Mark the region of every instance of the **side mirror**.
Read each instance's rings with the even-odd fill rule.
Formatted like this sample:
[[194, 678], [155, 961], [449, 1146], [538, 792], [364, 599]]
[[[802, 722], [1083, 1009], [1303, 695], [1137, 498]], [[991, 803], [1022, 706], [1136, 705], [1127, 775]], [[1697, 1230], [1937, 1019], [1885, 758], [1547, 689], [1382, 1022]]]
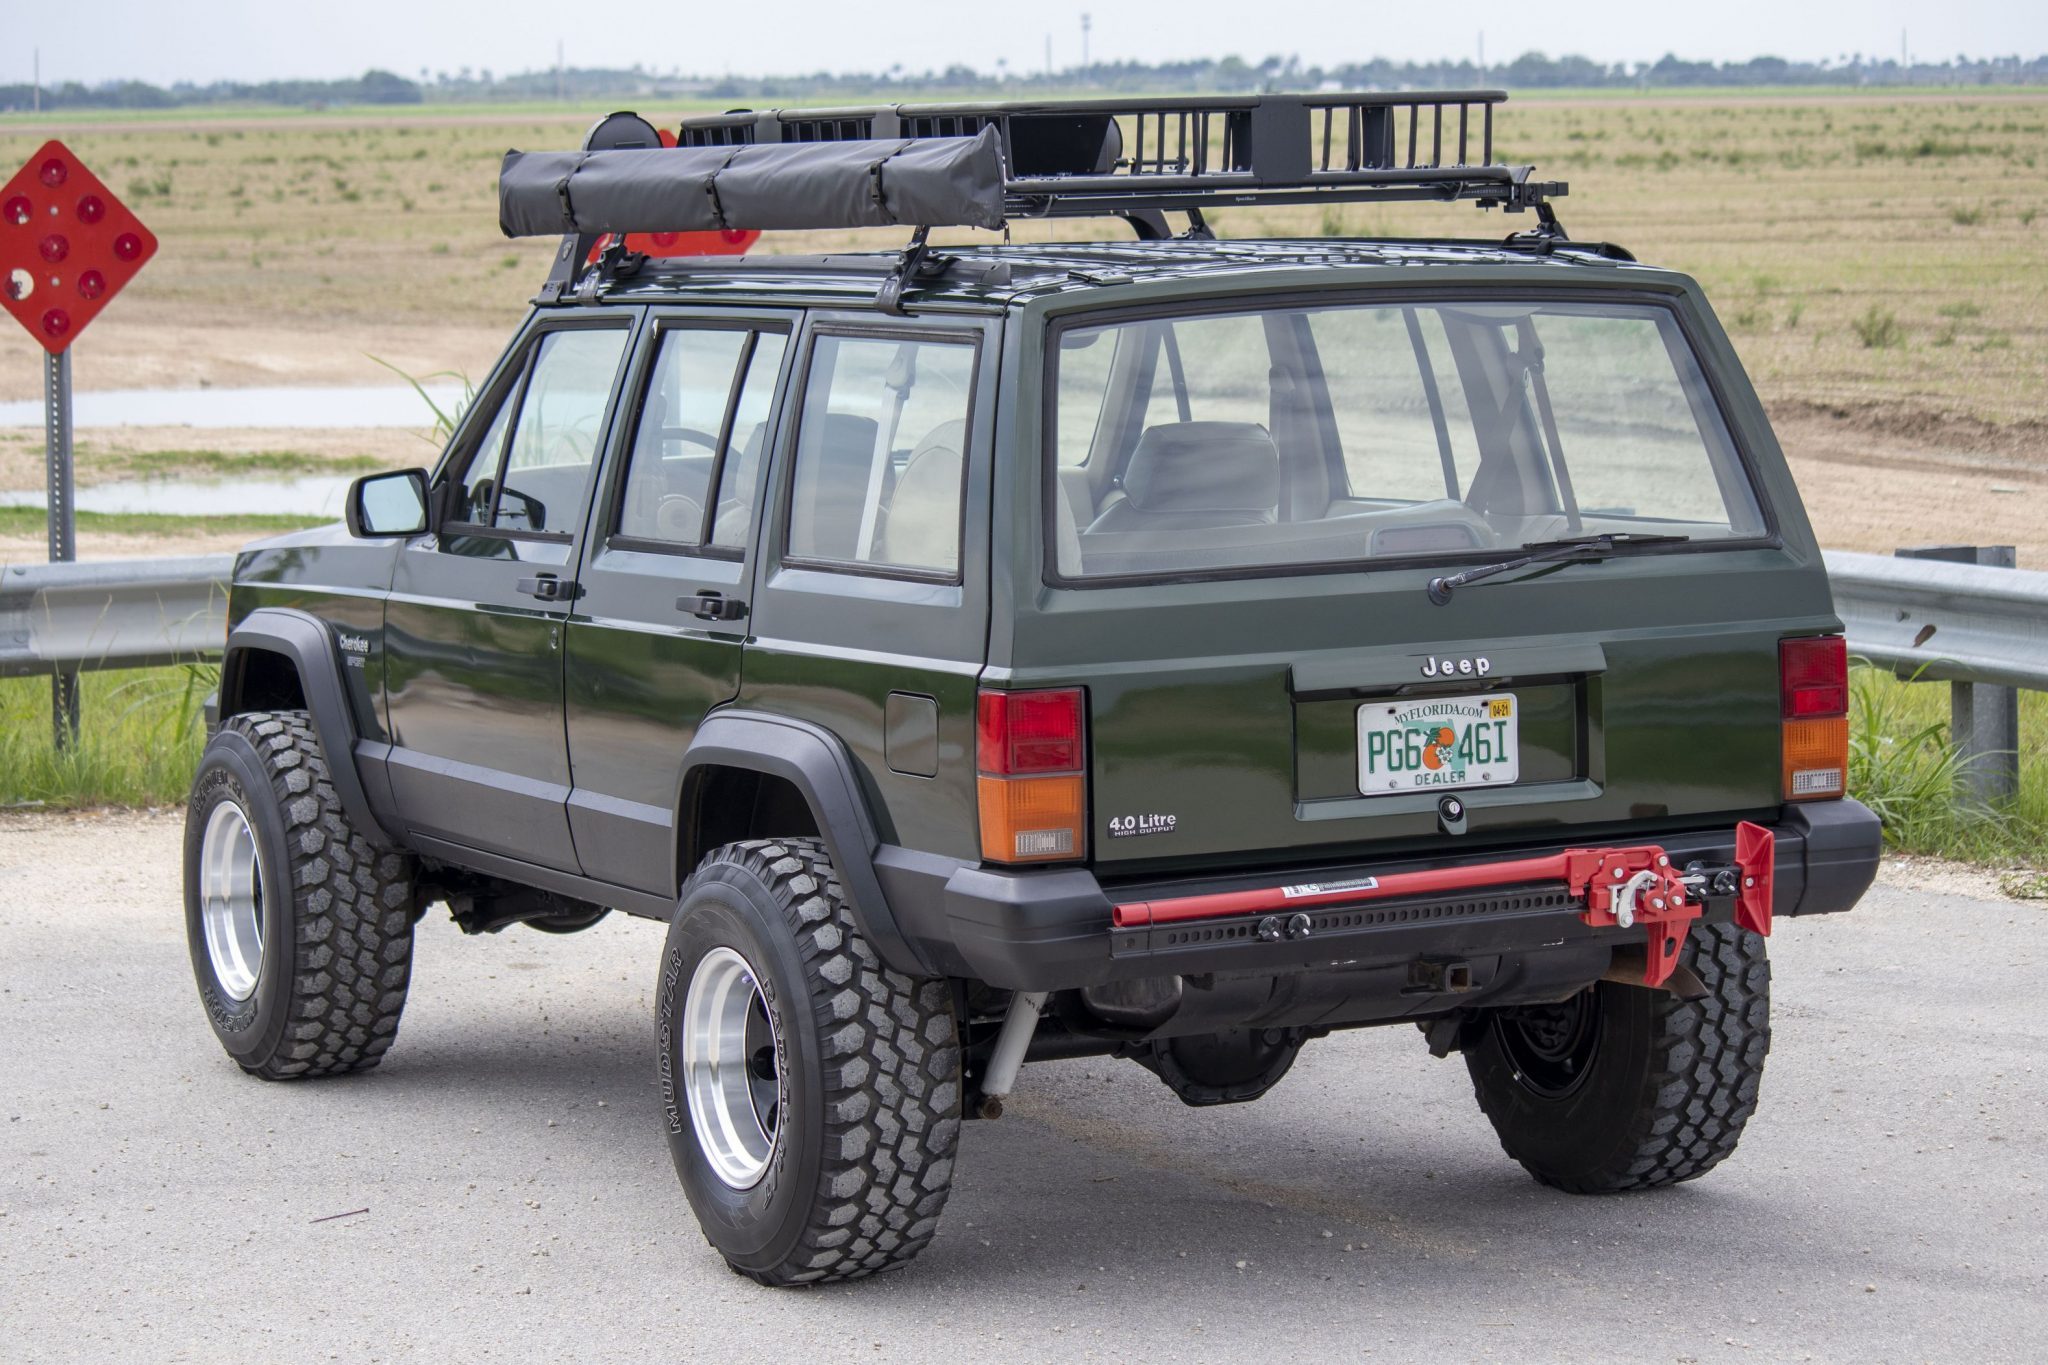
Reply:
[[349, 533], [356, 538], [394, 538], [418, 535], [430, 530], [428, 473], [418, 468], [363, 476], [349, 486], [345, 504], [345, 520]]

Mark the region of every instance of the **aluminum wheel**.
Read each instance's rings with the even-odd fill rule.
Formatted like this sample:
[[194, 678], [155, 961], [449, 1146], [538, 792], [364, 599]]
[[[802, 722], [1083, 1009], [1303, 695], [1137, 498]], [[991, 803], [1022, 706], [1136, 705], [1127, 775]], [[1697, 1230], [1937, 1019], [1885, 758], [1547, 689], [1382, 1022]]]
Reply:
[[237, 1002], [247, 1000], [254, 991], [261, 972], [263, 940], [263, 879], [256, 839], [244, 811], [232, 801], [224, 801], [212, 810], [203, 835], [199, 868], [201, 915], [204, 937], [213, 972], [222, 991]]
[[752, 967], [731, 948], [717, 947], [700, 960], [687, 987], [681, 1054], [684, 1090], [701, 1151], [721, 1181], [737, 1191], [750, 1188], [761, 1180], [774, 1149], [779, 1125], [780, 1060], [774, 1028]]

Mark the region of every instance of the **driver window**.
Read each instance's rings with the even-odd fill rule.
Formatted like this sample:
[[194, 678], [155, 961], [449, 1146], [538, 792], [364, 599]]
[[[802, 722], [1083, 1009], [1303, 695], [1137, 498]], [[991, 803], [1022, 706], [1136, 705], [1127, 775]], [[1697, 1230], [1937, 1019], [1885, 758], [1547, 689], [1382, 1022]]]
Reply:
[[690, 547], [702, 543], [709, 489], [736, 370], [747, 344], [748, 332], [738, 330], [677, 329], [664, 335], [641, 410], [620, 509], [618, 533], [625, 536]]
[[492, 524], [500, 529], [562, 533], [574, 532], [581, 513], [588, 480], [602, 434], [605, 413], [628, 334], [623, 328], [553, 331], [542, 338], [508, 446]]

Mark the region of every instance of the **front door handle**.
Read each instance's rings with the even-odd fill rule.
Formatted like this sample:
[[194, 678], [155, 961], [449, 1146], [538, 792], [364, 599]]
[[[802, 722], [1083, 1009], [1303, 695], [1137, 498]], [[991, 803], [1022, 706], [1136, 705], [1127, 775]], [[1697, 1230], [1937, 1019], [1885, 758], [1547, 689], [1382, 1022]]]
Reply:
[[718, 621], [730, 621], [742, 619], [747, 615], [747, 604], [742, 600], [725, 597], [713, 589], [677, 598], [677, 608], [705, 620]]
[[516, 583], [516, 589], [521, 593], [545, 601], [563, 601], [573, 599], [576, 595], [575, 583], [548, 574], [535, 577], [519, 578]]

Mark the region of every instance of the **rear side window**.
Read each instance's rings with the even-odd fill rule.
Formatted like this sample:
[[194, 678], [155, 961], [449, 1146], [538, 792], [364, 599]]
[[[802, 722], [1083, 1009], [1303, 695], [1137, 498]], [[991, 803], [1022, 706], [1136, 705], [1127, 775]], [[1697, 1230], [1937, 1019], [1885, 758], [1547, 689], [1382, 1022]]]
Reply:
[[1768, 528], [1760, 503], [1701, 368], [1672, 311], [1654, 304], [1508, 300], [1395, 303], [1237, 312], [1066, 329], [1057, 334], [1052, 382], [1057, 466], [1088, 474], [1047, 480], [1055, 569], [1063, 579], [1335, 567], [1418, 557], [1481, 559], [1560, 538], [1607, 533], [1655, 534], [1702, 542], [1756, 539]]
[[788, 558], [832, 565], [954, 578], [959, 570], [963, 478], [976, 354], [972, 340], [822, 336], [815, 340], [799, 423], [789, 511]]

